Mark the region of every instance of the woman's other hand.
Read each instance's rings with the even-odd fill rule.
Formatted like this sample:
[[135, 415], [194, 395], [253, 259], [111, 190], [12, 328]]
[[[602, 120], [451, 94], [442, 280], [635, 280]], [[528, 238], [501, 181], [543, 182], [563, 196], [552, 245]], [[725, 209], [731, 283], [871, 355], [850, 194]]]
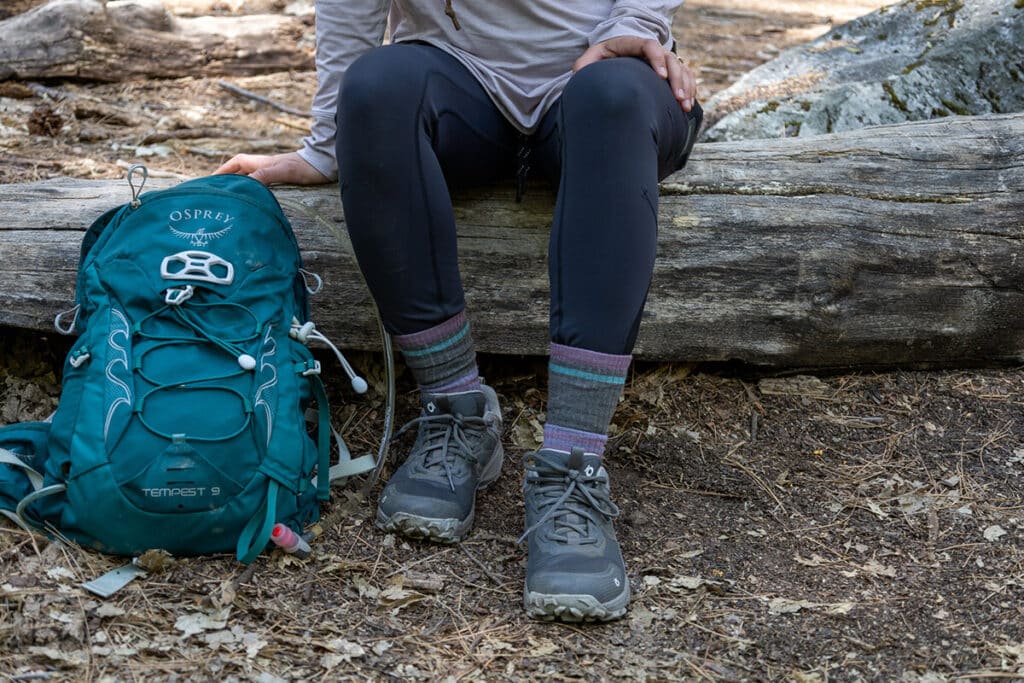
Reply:
[[286, 184], [303, 185], [312, 185], [328, 183], [332, 181], [318, 171], [295, 152], [275, 155], [259, 155], [239, 154], [232, 158], [217, 169], [213, 174], [225, 174], [229, 173], [246, 175], [266, 185]]
[[676, 98], [683, 110], [688, 112], [692, 109], [696, 95], [696, 80], [691, 70], [671, 51], [667, 50], [656, 40], [630, 36], [622, 36], [598, 43], [590, 47], [573, 65], [573, 72], [577, 71], [590, 64], [605, 59], [620, 57], [638, 57], [646, 60], [658, 74], [669, 82]]

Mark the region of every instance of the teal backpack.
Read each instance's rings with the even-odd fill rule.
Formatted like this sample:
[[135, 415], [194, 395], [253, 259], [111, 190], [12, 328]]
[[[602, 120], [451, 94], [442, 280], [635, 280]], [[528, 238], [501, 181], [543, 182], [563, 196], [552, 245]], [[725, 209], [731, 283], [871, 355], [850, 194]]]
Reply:
[[[372, 455], [352, 459], [341, 437], [332, 430], [319, 366], [305, 343], [317, 339], [337, 351], [309, 322], [308, 283], [320, 280], [303, 269], [297, 242], [278, 202], [265, 186], [245, 176], [223, 175], [192, 180], [169, 189], [140, 194], [132, 184], [132, 202], [104, 213], [87, 231], [82, 246], [73, 321], [57, 318], [58, 329], [79, 334], [65, 362], [59, 406], [49, 422], [13, 425], [0, 430], [0, 510], [23, 526], [58, 534], [104, 552], [132, 556], [156, 547], [182, 556], [235, 550], [239, 561], [250, 563], [267, 545], [273, 526], [279, 521], [299, 532], [319, 518], [319, 502], [328, 499], [330, 480], [376, 469]], [[367, 386], [337, 353], [357, 392]], [[339, 464], [330, 466], [332, 440], [337, 444]]]

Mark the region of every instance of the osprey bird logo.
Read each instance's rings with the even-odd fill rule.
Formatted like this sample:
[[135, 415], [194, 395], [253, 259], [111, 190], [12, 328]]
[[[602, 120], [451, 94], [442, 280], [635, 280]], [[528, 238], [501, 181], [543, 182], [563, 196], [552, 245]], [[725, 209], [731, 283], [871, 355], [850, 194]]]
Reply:
[[206, 246], [213, 240], [221, 237], [228, 233], [232, 228], [230, 225], [219, 230], [211, 232], [207, 232], [205, 227], [199, 229], [194, 232], [186, 232], [176, 229], [173, 225], [168, 224], [169, 229], [177, 237], [188, 240], [191, 246], [201, 248]]

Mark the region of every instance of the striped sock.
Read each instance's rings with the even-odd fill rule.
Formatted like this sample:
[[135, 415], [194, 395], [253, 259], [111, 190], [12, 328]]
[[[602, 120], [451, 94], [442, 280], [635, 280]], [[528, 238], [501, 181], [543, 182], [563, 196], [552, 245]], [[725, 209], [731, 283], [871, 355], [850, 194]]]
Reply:
[[417, 333], [395, 336], [394, 341], [423, 393], [455, 393], [479, 389], [480, 383], [474, 347], [469, 328], [469, 323], [464, 311], [437, 325]]
[[613, 355], [552, 343], [549, 367], [549, 381], [547, 414], [542, 448], [569, 452], [576, 446], [599, 456], [603, 455], [607, 439], [607, 430], [623, 389], [632, 355]]

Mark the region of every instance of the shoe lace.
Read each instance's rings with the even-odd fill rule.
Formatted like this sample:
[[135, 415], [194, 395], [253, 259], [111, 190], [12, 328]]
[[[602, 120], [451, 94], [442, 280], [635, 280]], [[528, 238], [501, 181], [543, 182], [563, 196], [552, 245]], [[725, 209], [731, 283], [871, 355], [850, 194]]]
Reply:
[[395, 434], [393, 438], [397, 438], [414, 427], [421, 428], [417, 449], [423, 456], [422, 467], [428, 471], [438, 472], [443, 471], [449, 484], [451, 491], [455, 491], [453, 466], [458, 457], [472, 465], [480, 461], [475, 454], [471, 437], [476, 436], [488, 426], [488, 422], [483, 417], [444, 413], [431, 415], [422, 415], [404, 424]]
[[564, 543], [596, 543], [600, 538], [591, 532], [591, 525], [598, 525], [601, 519], [610, 521], [619, 516], [621, 510], [611, 501], [609, 492], [598, 472], [589, 475], [582, 471], [549, 459], [540, 453], [532, 454], [533, 463], [527, 462], [525, 470], [536, 475], [528, 479], [535, 498], [540, 501], [539, 508], [545, 510], [541, 517], [523, 533], [516, 543], [522, 543], [532, 533], [550, 520], [553, 524], [549, 537]]

